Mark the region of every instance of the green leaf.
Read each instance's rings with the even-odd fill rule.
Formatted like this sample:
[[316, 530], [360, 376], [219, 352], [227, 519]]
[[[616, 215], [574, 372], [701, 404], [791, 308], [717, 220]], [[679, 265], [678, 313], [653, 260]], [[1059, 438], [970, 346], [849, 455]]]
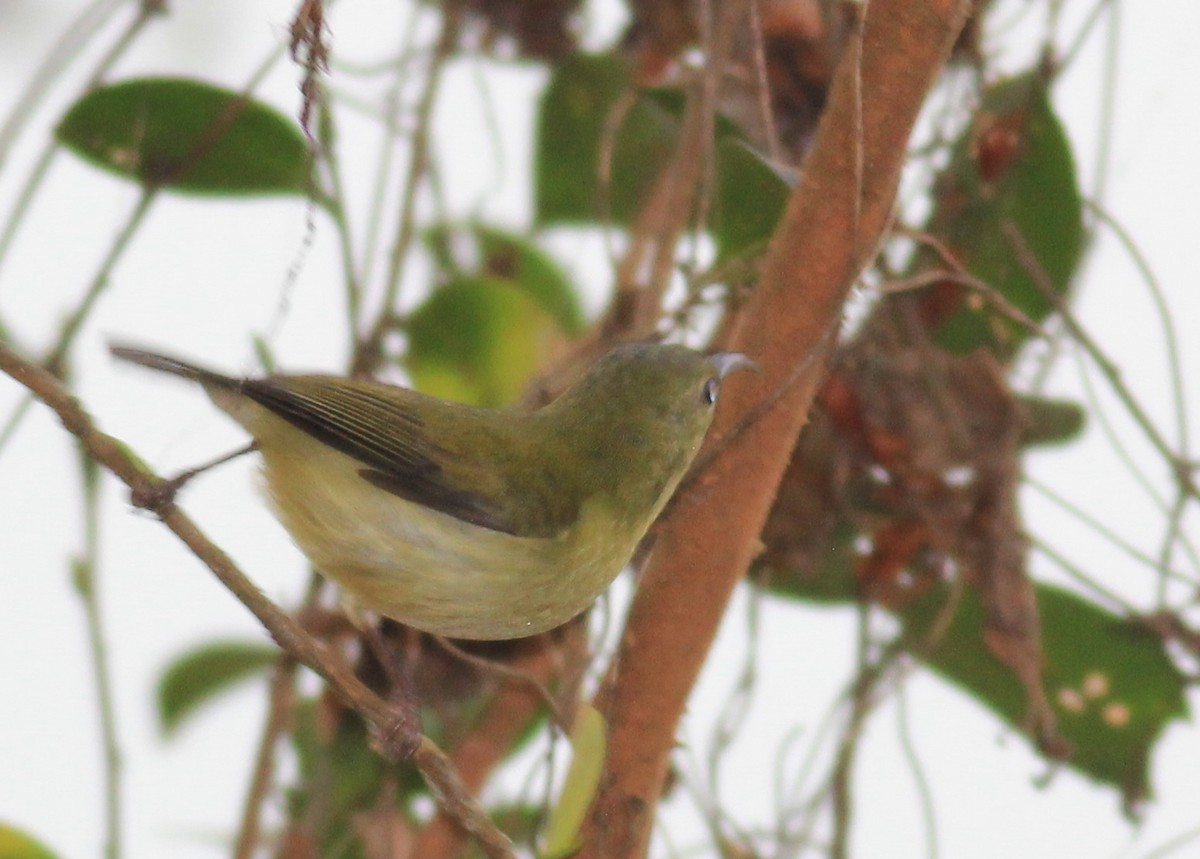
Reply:
[[[925, 230], [946, 245], [976, 278], [990, 285], [1010, 305], [1035, 322], [1045, 319], [1055, 307], [1014, 242], [1023, 242], [1042, 269], [1052, 291], [1064, 296], [1082, 253], [1082, 202], [1068, 139], [1050, 103], [1044, 80], [1032, 73], [1000, 83], [986, 91], [973, 122], [954, 145], [950, 164], [936, 187], [936, 207]], [[947, 348], [961, 353], [983, 345], [1007, 358], [1033, 333], [996, 310], [995, 304], [958, 286], [948, 288], [959, 298], [949, 303], [952, 311], [939, 328], [938, 339]], [[942, 267], [940, 260], [928, 249], [918, 256], [918, 267]]]
[[408, 320], [409, 347], [404, 361], [417, 389], [444, 398], [477, 405], [498, 406], [511, 403], [519, 396], [530, 377], [542, 366], [565, 337], [555, 317], [536, 300], [507, 279], [482, 276], [463, 276], [438, 289]]
[[296, 707], [291, 741], [296, 754], [299, 775], [297, 786], [287, 791], [288, 819], [305, 821], [316, 856], [365, 857], [376, 855], [363, 842], [362, 819], [390, 807], [403, 810], [415, 794], [427, 794], [427, 789], [418, 770], [411, 766], [394, 767], [373, 750], [369, 733], [360, 717], [332, 700], [318, 697], [301, 700]]
[[256, 357], [260, 365], [267, 374], [274, 374], [277, 370], [277, 364], [272, 346], [265, 338], [259, 335], [253, 335], [252, 344]]
[[1022, 447], [1065, 443], [1078, 437], [1085, 425], [1086, 412], [1083, 407], [1074, 402], [1033, 396], [1020, 396], [1018, 399], [1025, 413], [1025, 418], [1020, 443]]
[[713, 232], [719, 248], [719, 259], [724, 259], [765, 248], [784, 210], [790, 191], [789, 183], [762, 156], [736, 136], [730, 134], [718, 140], [716, 155], [717, 166], [716, 175], [718, 185], [713, 215]]
[[88, 92], [70, 108], [56, 130], [61, 143], [96, 166], [149, 188], [167, 188], [185, 193], [219, 195], [311, 194], [311, 156], [305, 137], [290, 119], [268, 106], [239, 93], [195, 80], [172, 78], [147, 78], [123, 81]]
[[[675, 154], [680, 137], [683, 97], [678, 90], [659, 89], [639, 91], [619, 58], [579, 55], [559, 68], [540, 104], [535, 171], [535, 203], [539, 225], [611, 222], [628, 226], [641, 210], [658, 177]], [[715, 186], [711, 228], [721, 260], [765, 246], [783, 210], [790, 184], [747, 144], [735, 124], [721, 117], [716, 123]]]
[[307, 700], [296, 711], [296, 730], [292, 732], [302, 776], [305, 782], [318, 779], [326, 793], [322, 800], [330, 803], [328, 810], [331, 820], [346, 821], [353, 812], [365, 809], [376, 795], [387, 764], [371, 748], [367, 732], [360, 719], [349, 713], [339, 713], [330, 736], [330, 728], [319, 723], [320, 719], [330, 717], [319, 700]]
[[[1144, 628], [1067, 591], [1039, 583], [1035, 588], [1042, 628], [1045, 659], [1044, 685], [1058, 720], [1059, 732], [1075, 749], [1066, 764], [1085, 775], [1122, 790], [1127, 809], [1150, 796], [1148, 765], [1152, 747], [1171, 720], [1186, 718], [1185, 680], [1165, 651], [1161, 639]], [[966, 590], [943, 637], [924, 658], [934, 670], [1015, 727], [1021, 727], [1025, 715], [1025, 693], [1015, 676], [991, 653], [983, 639], [984, 609], [972, 590]], [[920, 652], [926, 633], [944, 603], [944, 589], [910, 606], [901, 616], [906, 641]]]
[[[539, 110], [534, 184], [537, 221], [541, 224], [573, 224], [610, 221], [625, 225], [636, 215], [657, 176], [675, 148], [678, 124], [658, 107], [638, 98], [621, 117], [616, 110], [621, 95], [636, 93], [627, 65], [615, 56], [578, 55], [560, 66], [543, 96]], [[602, 177], [602, 166], [609, 161], [610, 177]]]
[[551, 257], [527, 238], [481, 223], [472, 223], [464, 226], [441, 224], [426, 230], [425, 240], [442, 270], [444, 280], [463, 276], [484, 277], [507, 281], [530, 297], [555, 318], [562, 331], [572, 338], [583, 333], [586, 325], [577, 293], [569, 279]]
[[[1044, 584], [1035, 584], [1045, 662], [1043, 683], [1058, 721], [1059, 734], [1073, 746], [1073, 754], [1064, 764], [1096, 780], [1120, 789], [1128, 809], [1150, 794], [1148, 766], [1151, 750], [1170, 720], [1186, 718], [1185, 680], [1169, 657], [1161, 640], [1140, 626], [1070, 592]], [[924, 650], [928, 631], [939, 618], [949, 590], [942, 586], [894, 613], [903, 625], [902, 643], [946, 680], [959, 687], [1017, 731], [1025, 729], [1027, 693], [1009, 667], [1000, 662], [984, 642], [984, 609], [974, 589], [966, 589], [942, 637], [931, 652]], [[857, 599], [850, 525], [839, 525], [829, 540], [839, 548], [826, 554], [825, 563], [812, 570], [758, 570], [750, 580], [778, 596], [821, 604]]]
[[539, 855], [548, 859], [568, 856], [579, 848], [581, 828], [598, 787], [603, 770], [607, 746], [607, 727], [604, 717], [591, 705], [581, 704], [575, 718], [571, 733], [573, 754], [558, 803], [552, 811], [547, 827], [543, 849]]
[[262, 674], [274, 663], [278, 656], [277, 648], [255, 643], [228, 641], [203, 645], [174, 660], [163, 673], [158, 685], [157, 695], [160, 726], [165, 735], [172, 735], [183, 722], [203, 706], [240, 681]]
[[57, 859], [57, 855], [49, 848], [23, 831], [0, 821], [0, 859]]

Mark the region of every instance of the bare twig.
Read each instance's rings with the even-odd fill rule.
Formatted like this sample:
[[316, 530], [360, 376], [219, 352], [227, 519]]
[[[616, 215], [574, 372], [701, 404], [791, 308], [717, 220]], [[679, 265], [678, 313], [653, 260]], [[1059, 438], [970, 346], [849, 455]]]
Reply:
[[1144, 855], [1141, 859], [1162, 859], [1200, 840], [1200, 826], [1190, 828], [1167, 840]]
[[412, 149], [400, 207], [398, 229], [390, 252], [382, 300], [377, 317], [367, 332], [356, 344], [352, 370], [355, 375], [368, 372], [376, 366], [382, 350], [383, 339], [394, 323], [403, 266], [416, 233], [415, 210], [418, 190], [429, 165], [430, 122], [443, 72], [457, 42], [463, 17], [457, 1], [444, 3], [442, 30], [426, 72], [424, 86], [416, 109], [415, 126], [412, 137]]
[[[471, 731], [449, 752], [454, 768], [470, 791], [480, 787], [492, 771], [510, 755], [515, 743], [529, 730], [529, 725], [543, 707], [544, 700], [528, 684], [504, 684], [489, 701]], [[464, 838], [461, 827], [445, 813], [438, 815], [418, 833], [411, 855], [415, 857], [450, 857], [462, 854]], [[574, 702], [578, 696], [578, 678], [564, 677], [562, 655], [556, 647], [542, 647], [517, 659], [522, 672], [537, 679], [542, 687], [553, 677], [559, 681], [560, 700]], [[567, 640], [563, 642], [570, 660], [586, 647], [586, 626], [577, 623], [567, 630]], [[556, 745], [550, 744], [551, 754]]]
[[251, 859], [258, 845], [261, 810], [270, 790], [274, 770], [275, 750], [290, 721], [294, 702], [294, 686], [296, 661], [286, 654], [281, 654], [275, 664], [270, 685], [268, 713], [256, 755], [254, 767], [234, 848], [234, 859]]
[[119, 745], [107, 642], [98, 593], [96, 574], [99, 562], [99, 470], [95, 462], [85, 456], [81, 457], [85, 513], [85, 532], [83, 555], [72, 562], [73, 579], [84, 608], [86, 627], [96, 691], [103, 752], [105, 788], [105, 839], [104, 854], [107, 859], [118, 859], [122, 853], [122, 798], [121, 787], [122, 757]]
[[[44, 365], [55, 375], [61, 375], [63, 369], [62, 365], [81, 328], [98, 300], [110, 284], [110, 274], [144, 219], [156, 194], [152, 188], [145, 188], [142, 192], [137, 203], [126, 222], [118, 233], [111, 248], [92, 279], [86, 292], [73, 311], [62, 324], [57, 341], [44, 361]], [[18, 404], [0, 432], [0, 450], [17, 429], [27, 411], [32, 398], [27, 396]]]
[[1049, 338], [1048, 332], [1010, 301], [998, 290], [990, 284], [971, 274], [963, 263], [938, 237], [926, 232], [898, 226], [896, 233], [907, 236], [934, 251], [951, 271], [928, 271], [906, 278], [889, 281], [882, 287], [885, 293], [896, 293], [924, 287], [941, 282], [951, 282], [975, 291], [999, 312], [1035, 336]]
[[88, 41], [102, 31], [104, 24], [126, 0], [93, 0], [66, 29], [55, 44], [46, 54], [40, 66], [24, 87], [21, 97], [0, 128], [0, 169], [7, 159], [8, 152], [38, 104], [58, 76], [64, 71], [71, 60], [80, 55]]
[[85, 295], [63, 325], [57, 342], [44, 363], [56, 374], [61, 369], [60, 365], [95, 303], [109, 285], [111, 273], [143, 221], [156, 195], [154, 188], [146, 188], [142, 192], [126, 223], [118, 233], [109, 251], [92, 280]]
[[912, 773], [925, 831], [929, 859], [938, 859], [939, 853], [936, 814], [936, 806], [929, 781], [919, 758], [910, 727], [908, 703], [904, 687], [900, 686], [897, 691], [897, 725], [899, 742], [903, 753]]
[[[100, 0], [90, 7], [63, 36], [47, 59], [0, 131], [0, 170], [6, 161], [8, 148], [19, 133], [32, 108], [43, 95], [54, 75], [66, 68], [64, 57], [78, 55], [86, 38], [101, 31], [103, 20], [114, 6], [114, 0]], [[15, 235], [45, 176], [59, 144], [52, 137], [45, 144], [16, 197], [16, 201], [0, 234], [0, 268]], [[89, 92], [100, 83], [154, 16], [163, 10], [163, 4], [158, 2], [140, 2], [138, 13], [120, 33], [93, 69], [82, 89], [83, 94]]]
[[[1085, 330], [1070, 309], [1016, 225], [1006, 220], [1001, 229], [1021, 264], [1037, 288], [1059, 313], [1067, 329], [1096, 365], [1121, 403], [1148, 440], [1171, 469], [1176, 488], [1175, 498], [1167, 510], [1167, 529], [1160, 552], [1159, 566], [1164, 570], [1169, 567], [1173, 547], [1178, 544], [1190, 547], [1183, 529], [1182, 520], [1189, 501], [1200, 500], [1200, 489], [1193, 474], [1198, 465], [1188, 460], [1186, 453], [1174, 450], [1122, 378], [1120, 369]], [[1164, 574], [1161, 579], [1158, 596], [1161, 608], [1166, 604], [1166, 578]], [[1187, 431], [1186, 418], [1180, 410], [1178, 418], [1181, 433]], [[1182, 389], [1176, 387], [1177, 408], [1181, 408]], [[1181, 384], [1181, 374], [1175, 374], [1176, 385]], [[1165, 313], [1165, 307], [1160, 306], [1160, 312]], [[1158, 298], [1157, 291], [1151, 291]]]
[[1041, 494], [1049, 501], [1090, 528], [1111, 545], [1135, 560], [1158, 572], [1166, 578], [1173, 579], [1182, 584], [1195, 584], [1190, 576], [1163, 563], [1161, 558], [1156, 559], [1119, 535], [1116, 531], [1046, 484], [1027, 474], [1022, 477], [1024, 483]]
[[829, 781], [833, 820], [833, 830], [829, 852], [831, 859], [847, 859], [849, 852], [849, 833], [852, 810], [851, 782], [853, 766], [867, 717], [874, 707], [874, 691], [882, 676], [885, 664], [871, 662], [868, 654], [871, 649], [869, 634], [870, 605], [860, 603], [858, 607], [857, 641], [858, 669], [849, 694], [850, 713], [839, 743]]
[[784, 163], [786, 159], [777, 128], [765, 53], [761, 6], [762, 0], [754, 0], [749, 4], [751, 36], [753, 41], [752, 50], [755, 79], [755, 89], [758, 100], [758, 107], [771, 159], [777, 162]]
[[450, 654], [486, 673], [514, 682], [523, 684], [533, 691], [548, 708], [556, 725], [564, 732], [569, 732], [571, 725], [569, 718], [564, 714], [555, 698], [539, 677], [532, 673], [506, 665], [500, 662], [475, 655], [466, 651], [444, 636], [434, 636], [434, 640]]
[[[1191, 465], [1181, 460], [1123, 380], [1119, 368], [1081, 326], [1015, 224], [1006, 221], [1001, 228], [1023, 268], [1046, 299], [1054, 306], [1072, 335], [1097, 365], [1117, 396], [1153, 446], [1177, 473], [1186, 473]], [[1189, 494], [1196, 494], [1195, 485], [1189, 488]]]

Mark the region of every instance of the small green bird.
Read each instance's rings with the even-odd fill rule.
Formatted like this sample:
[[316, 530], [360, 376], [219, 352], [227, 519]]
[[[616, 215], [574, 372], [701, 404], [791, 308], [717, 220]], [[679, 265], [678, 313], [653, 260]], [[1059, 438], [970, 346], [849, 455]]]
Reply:
[[620, 572], [688, 469], [711, 422], [721, 378], [733, 369], [755, 365], [737, 352], [705, 356], [679, 345], [636, 343], [614, 348], [558, 399], [536, 411], [492, 410], [455, 403], [383, 383], [317, 375], [281, 375], [239, 380], [152, 352], [118, 346], [110, 348], [115, 357], [200, 383], [214, 403], [250, 432], [261, 454], [266, 483], [278, 517], [317, 570], [340, 584], [354, 603], [424, 631], [459, 638], [483, 640], [523, 637], [552, 629], [584, 611]]

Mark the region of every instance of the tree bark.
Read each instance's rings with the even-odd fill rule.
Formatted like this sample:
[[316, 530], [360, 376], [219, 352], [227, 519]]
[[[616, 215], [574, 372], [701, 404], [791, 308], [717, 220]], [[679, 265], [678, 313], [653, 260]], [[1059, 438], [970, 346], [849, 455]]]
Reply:
[[853, 39], [839, 65], [813, 147], [764, 260], [759, 286], [729, 346], [758, 360], [763, 372], [731, 378], [707, 449], [720, 452], [711, 466], [676, 498], [672, 514], [661, 530], [627, 620], [614, 673], [596, 705], [609, 721], [609, 754], [604, 777], [585, 826], [581, 859], [644, 856], [679, 718], [717, 630], [730, 595], [757, 552], [760, 533], [818, 386], [852, 285], [873, 255], [888, 224], [910, 133], [928, 91], [945, 62], [971, 5], [969, 0], [871, 0], [862, 4], [861, 40]]

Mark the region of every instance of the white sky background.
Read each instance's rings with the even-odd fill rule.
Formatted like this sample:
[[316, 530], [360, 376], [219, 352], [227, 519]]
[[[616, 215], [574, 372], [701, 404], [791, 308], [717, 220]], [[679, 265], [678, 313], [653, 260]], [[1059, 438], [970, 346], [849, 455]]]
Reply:
[[[163, 196], [112, 278], [114, 282], [73, 351], [80, 394], [101, 425], [167, 474], [241, 443], [237, 430], [189, 387], [111, 365], [102, 346], [115, 337], [162, 346], [231, 371], [253, 368], [247, 332], [266, 333], [276, 315], [286, 270], [303, 251], [305, 211], [293, 200], [231, 204]], [[58, 423], [38, 408], [0, 459], [0, 818], [32, 832], [67, 857], [97, 855], [102, 840], [100, 745], [80, 607], [69, 586], [68, 561], [83, 543], [73, 449]], [[170, 743], [158, 739], [153, 710], [153, 685], [172, 656], [217, 637], [263, 638], [255, 622], [162, 527], [128, 509], [120, 489], [105, 481], [100, 585], [110, 644], [125, 770], [127, 857], [222, 856], [238, 815], [263, 711], [262, 688], [245, 688], [201, 716]], [[989, 714], [930, 675], [917, 673], [905, 693], [913, 737], [935, 798], [941, 857], [1143, 856], [1150, 848], [1200, 823], [1200, 737], [1192, 725], [1175, 727], [1159, 748], [1152, 777], [1159, 794], [1139, 831], [1118, 817], [1119, 797], [1064, 771], [1041, 791], [1030, 785], [1046, 768]], [[1131, 232], [1161, 281], [1175, 317], [1190, 398], [1198, 402], [1200, 292], [1193, 252], [1199, 227], [1200, 5], [1171, 1], [1123, 8], [1107, 206]], [[803, 732], [788, 761], [792, 772], [852, 665], [855, 628], [852, 612], [764, 604], [761, 620], [755, 713], [724, 770], [722, 804], [743, 823], [767, 825], [775, 818], [774, 775], [783, 738], [798, 725]], [[24, 345], [42, 349], [83, 290], [135, 200], [135, 190], [62, 153], [0, 272], [0, 315]], [[448, 78], [434, 144], [455, 167], [447, 178], [449, 197], [462, 210], [527, 223], [532, 99], [545, 77], [536, 68], [504, 69], [489, 91], [502, 118], [503, 162], [476, 154], [493, 149], [472, 64], [460, 64]], [[238, 88], [285, 34], [292, 1], [179, 0], [118, 67], [115, 77], [149, 73], [191, 74]], [[1079, 313], [1091, 332], [1112, 354], [1161, 427], [1173, 427], [1162, 336], [1140, 279], [1117, 244], [1106, 240], [1090, 260]], [[253, 464], [240, 461], [188, 487], [181, 504], [271, 597], [293, 603], [304, 581], [304, 562], [253, 492]], [[859, 857], [927, 855], [912, 773], [900, 750], [894, 701], [871, 722], [857, 768], [855, 847]], [[331, 224], [319, 214], [315, 237], [272, 345], [285, 368], [334, 370], [344, 366], [348, 345]], [[1140, 494], [1093, 427], [1082, 444], [1029, 457], [1030, 471], [1151, 551], [1162, 537], [1163, 517]], [[6, 116], [45, 52], [81, 3], [7, 0], [0, 7], [0, 116]], [[1148, 606], [1156, 579], [1032, 494], [1025, 497], [1027, 518], [1063, 552], [1128, 597]], [[1094, 174], [1103, 56], [1099, 37], [1055, 92], [1087, 184]], [[720, 648], [692, 703], [683, 739], [701, 758], [715, 716], [734, 682], [746, 641], [744, 593], [732, 607]], [[402, 21], [391, 1], [341, 0], [332, 21], [338, 51], [366, 61], [390, 56]], [[56, 88], [0, 178], [0, 217], [7, 217], [20, 181], [75, 88]], [[373, 124], [352, 120], [343, 133], [347, 175], [361, 162], [358, 195], [376, 155]], [[289, 113], [295, 110], [295, 69], [280, 63], [260, 94]], [[688, 845], [700, 831], [684, 801], [667, 822], [672, 844]], [[1051, 390], [1079, 395], [1074, 363], [1065, 360]], [[0, 417], [6, 417], [22, 392], [0, 378]], [[576, 269], [597, 256], [571, 250], [562, 260]], [[579, 276], [602, 285], [608, 274], [594, 266]], [[1152, 478], [1164, 486], [1159, 462], [1142, 456]], [[594, 30], [611, 34], [619, 25], [605, 19]], [[1175, 855], [1200, 856], [1200, 841]]]

